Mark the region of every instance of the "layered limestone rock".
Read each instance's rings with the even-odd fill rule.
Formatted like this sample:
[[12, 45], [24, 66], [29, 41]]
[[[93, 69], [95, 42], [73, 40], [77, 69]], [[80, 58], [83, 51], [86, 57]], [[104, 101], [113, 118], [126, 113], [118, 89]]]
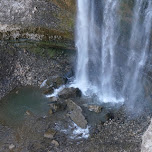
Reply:
[[75, 0], [70, 1], [70, 0], [59, 1], [57, 0], [10, 0], [1, 0], [0, 3], [0, 39], [11, 40], [25, 39], [55, 41], [60, 42], [64, 40], [65, 41], [73, 41], [74, 22], [75, 18]]

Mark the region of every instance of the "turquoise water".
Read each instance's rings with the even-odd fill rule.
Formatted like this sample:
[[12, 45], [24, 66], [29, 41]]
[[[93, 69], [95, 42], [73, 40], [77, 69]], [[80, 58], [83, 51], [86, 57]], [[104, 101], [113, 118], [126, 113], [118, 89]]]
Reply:
[[32, 116], [40, 116], [38, 117], [44, 116], [48, 113], [49, 107], [47, 103], [48, 103], [48, 99], [41, 93], [40, 89], [31, 87], [24, 87], [22, 88], [13, 90], [11, 93], [0, 101], [0, 123], [4, 125], [9, 125], [13, 126], [19, 124], [25, 120], [23, 119], [27, 116], [26, 112], [29, 111], [32, 113]]

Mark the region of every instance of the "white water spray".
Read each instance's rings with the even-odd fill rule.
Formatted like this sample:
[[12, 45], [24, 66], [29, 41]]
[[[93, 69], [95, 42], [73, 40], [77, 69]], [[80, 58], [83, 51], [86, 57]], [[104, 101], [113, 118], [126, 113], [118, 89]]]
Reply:
[[129, 48], [127, 52], [126, 60], [121, 61], [121, 68], [119, 63], [121, 57], [119, 54], [119, 47], [120, 43], [119, 39], [122, 33], [120, 32], [121, 26], [120, 21], [121, 1], [117, 0], [98, 0], [100, 1], [92, 0], [77, 0], [77, 4], [78, 8], [77, 13], [76, 42], [76, 46], [78, 51], [76, 73], [76, 77], [75, 81], [73, 85], [80, 88], [85, 95], [91, 95], [95, 94], [101, 102], [111, 102], [113, 103], [122, 102], [125, 100], [137, 100], [142, 91], [142, 85], [143, 71], [146, 64], [148, 53], [150, 49], [150, 42], [152, 22], [152, 0], [135, 0], [134, 8], [132, 18], [132, 25], [130, 31], [129, 44]]

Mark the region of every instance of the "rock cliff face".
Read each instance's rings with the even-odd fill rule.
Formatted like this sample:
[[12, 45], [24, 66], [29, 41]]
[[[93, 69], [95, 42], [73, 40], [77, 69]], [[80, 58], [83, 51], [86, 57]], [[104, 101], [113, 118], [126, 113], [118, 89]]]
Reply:
[[0, 39], [10, 40], [25, 39], [55, 41], [69, 41], [73, 41], [74, 24], [75, 16], [75, 0], [62, 0], [64, 1], [56, 0], [1, 0], [0, 3]]

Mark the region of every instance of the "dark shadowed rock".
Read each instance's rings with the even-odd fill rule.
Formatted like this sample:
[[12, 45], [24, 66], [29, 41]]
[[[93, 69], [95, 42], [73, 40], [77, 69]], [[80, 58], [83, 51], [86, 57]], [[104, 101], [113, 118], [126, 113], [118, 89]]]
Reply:
[[49, 78], [46, 82], [46, 83], [48, 86], [52, 86], [54, 88], [58, 88], [63, 85], [64, 85], [66, 81], [65, 78], [64, 78], [60, 76], [56, 76], [56, 77]]
[[109, 111], [106, 115], [106, 120], [110, 120], [114, 119], [114, 113], [110, 112]]
[[52, 97], [50, 97], [50, 101], [53, 102], [57, 102], [58, 100], [58, 98], [54, 96]]
[[59, 101], [53, 102], [52, 102], [49, 104], [50, 108], [51, 111], [52, 109], [52, 113], [64, 110], [66, 107], [66, 103], [63, 101], [57, 100]]
[[78, 88], [74, 88], [73, 87], [69, 88], [65, 88], [60, 92], [59, 92], [58, 96], [61, 98], [65, 99], [72, 98], [81, 97], [81, 93], [82, 94], [80, 90]]
[[65, 81], [66, 83], [65, 78], [59, 76], [55, 76], [50, 78], [46, 81], [46, 82], [44, 86], [42, 88], [44, 94], [51, 94], [55, 91], [53, 90], [56, 89], [63, 85], [65, 85]]
[[74, 72], [73, 68], [71, 69], [64, 75], [66, 82], [66, 83], [71, 82], [74, 78]]
[[83, 114], [82, 115], [82, 110], [80, 106], [79, 106], [71, 100], [69, 98], [67, 101], [66, 99], [67, 106], [69, 110], [69, 114], [68, 115], [74, 123], [76, 123], [79, 127], [84, 128], [88, 127], [87, 126], [87, 122]]

